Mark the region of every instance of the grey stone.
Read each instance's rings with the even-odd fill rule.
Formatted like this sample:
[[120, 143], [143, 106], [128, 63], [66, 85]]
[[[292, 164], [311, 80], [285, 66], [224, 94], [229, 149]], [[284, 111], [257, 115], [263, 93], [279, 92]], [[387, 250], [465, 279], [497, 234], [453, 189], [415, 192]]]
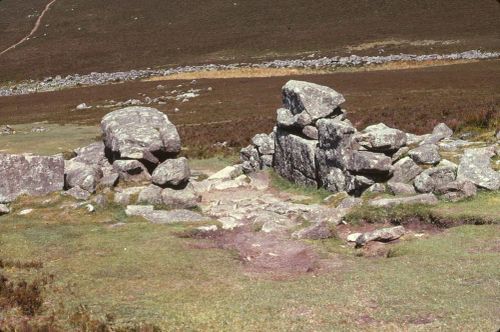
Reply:
[[105, 146], [114, 154], [115, 158], [142, 159], [154, 164], [158, 164], [163, 161], [169, 156], [175, 155], [180, 152], [181, 144], [179, 135], [176, 128], [169, 120], [167, 116], [154, 108], [142, 107], [127, 107], [107, 114], [101, 121], [101, 128], [103, 133]]
[[99, 182], [99, 186], [106, 188], [106, 187], [110, 188], [116, 186], [118, 182], [120, 176], [119, 173], [115, 172], [110, 172], [108, 173], [103, 175]]
[[157, 210], [148, 213], [143, 217], [151, 222], [161, 224], [181, 223], [192, 222], [203, 222], [210, 221], [211, 219], [196, 212], [188, 210], [182, 209], [169, 210], [171, 211]]
[[295, 135], [289, 133], [279, 128], [276, 133], [275, 143], [274, 167], [277, 172], [283, 177], [289, 180], [302, 185], [317, 186], [316, 177], [316, 168], [315, 155], [317, 142], [315, 141], [307, 140]]
[[487, 147], [489, 148], [470, 149], [466, 149], [460, 161], [457, 173], [457, 179], [462, 180], [469, 180], [477, 186], [489, 190], [496, 190], [500, 189], [500, 173], [495, 171], [491, 166], [491, 159], [495, 154], [495, 147]]
[[457, 180], [455, 181], [449, 182], [436, 188], [435, 192], [440, 195], [442, 195], [442, 198], [455, 202], [463, 199], [472, 197], [476, 195], [477, 191], [476, 185], [470, 181], [466, 180]]
[[113, 164], [114, 171], [118, 173], [120, 179], [126, 182], [138, 182], [149, 181], [151, 180], [151, 176], [146, 168], [140, 161], [136, 160], [116, 160]]
[[260, 169], [261, 162], [260, 160], [260, 156], [258, 150], [252, 145], [250, 145], [240, 150], [240, 159], [242, 163], [243, 172], [247, 173], [251, 173], [256, 171]]
[[70, 196], [78, 200], [87, 200], [91, 197], [91, 193], [86, 190], [83, 189], [78, 186], [76, 186], [64, 192], [64, 195]]
[[409, 152], [410, 148], [406, 146], [401, 148], [391, 157], [393, 163], [399, 160], [403, 157]]
[[444, 159], [442, 159], [438, 164], [437, 166], [440, 167], [450, 167], [456, 170], [458, 169], [458, 165], [448, 160]]
[[252, 139], [252, 144], [257, 147], [258, 150], [260, 154], [265, 155], [269, 155], [274, 154], [274, 139], [271, 135], [263, 134], [256, 134]]
[[123, 189], [117, 188], [117, 190], [114, 195], [114, 202], [121, 205], [128, 205], [132, 203], [135, 203], [136, 199], [140, 192], [146, 188], [147, 187], [140, 186], [142, 187], [131, 187]]
[[154, 211], [154, 207], [151, 205], [128, 205], [126, 208], [125, 212], [127, 216], [145, 216], [150, 213]]
[[346, 197], [345, 199], [341, 201], [341, 203], [336, 207], [339, 209], [351, 209], [357, 206], [359, 206], [363, 204], [363, 199], [355, 197]]
[[228, 166], [217, 172], [208, 177], [208, 180], [220, 180], [224, 181], [231, 180], [243, 174], [242, 169], [240, 165], [236, 165], [234, 166]]
[[105, 158], [105, 146], [103, 142], [96, 142], [84, 147], [79, 148], [74, 150], [74, 151], [77, 156], [71, 160], [91, 165], [99, 165], [103, 164]]
[[62, 191], [64, 184], [64, 160], [62, 155], [48, 156], [38, 156], [26, 154], [21, 155], [9, 154], [0, 154], [0, 203], [6, 203], [11, 202], [21, 195], [42, 196], [53, 192]]
[[74, 159], [65, 161], [65, 184], [66, 188], [70, 189], [77, 186], [91, 193], [95, 192], [96, 187], [103, 174], [99, 166], [76, 161]]
[[438, 203], [438, 200], [434, 194], [430, 193], [428, 194], [422, 194], [413, 196], [403, 197], [389, 198], [385, 198], [377, 199], [369, 201], [369, 205], [385, 208], [391, 207], [402, 204], [428, 204], [430, 205]]
[[348, 174], [346, 178], [346, 191], [351, 195], [359, 196], [367, 189], [371, 186], [375, 184], [374, 180], [362, 175], [352, 175]]
[[106, 196], [102, 194], [97, 194], [92, 200], [95, 204], [97, 206], [101, 208], [107, 206], [108, 204], [108, 200]]
[[304, 112], [308, 113], [313, 120], [326, 117], [332, 114], [345, 100], [343, 96], [329, 87], [321, 86], [313, 83], [291, 80], [283, 87], [283, 101], [284, 107], [290, 110], [294, 115]]
[[162, 193], [162, 188], [157, 186], [153, 184], [152, 184], [140, 191], [138, 198], [138, 203], [143, 204], [159, 205], [163, 204], [163, 201], [161, 193]]
[[384, 228], [375, 230], [371, 232], [364, 233], [358, 237], [357, 237], [356, 241], [356, 245], [361, 246], [371, 241], [389, 242], [398, 239], [405, 234], [406, 230], [403, 226], [395, 226], [397, 227]]
[[163, 189], [161, 194], [163, 203], [170, 208], [178, 208], [182, 209], [189, 208], [195, 208], [201, 200], [201, 196], [196, 192], [191, 184], [188, 184], [185, 189], [176, 190], [169, 188]]
[[169, 159], [165, 161], [156, 168], [152, 174], [152, 179], [153, 183], [163, 187], [164, 186], [175, 187], [185, 185], [189, 179], [191, 174], [187, 159], [183, 157], [176, 159]]
[[261, 168], [263, 169], [267, 168], [271, 168], [273, 166], [273, 162], [274, 158], [273, 155], [262, 155], [260, 156], [261, 164]]
[[409, 133], [406, 133], [407, 143], [407, 145], [417, 145], [421, 143], [423, 141], [430, 136], [430, 134], [422, 135], [417, 135]]
[[438, 147], [433, 144], [426, 144], [418, 147], [409, 151], [408, 154], [416, 163], [421, 164], [432, 164], [430, 165], [437, 164], [441, 160], [441, 156], [440, 156]]
[[10, 210], [8, 206], [4, 204], [0, 204], [0, 216], [3, 215], [10, 213]]
[[387, 184], [389, 188], [389, 191], [394, 195], [415, 195], [416, 193], [414, 186], [406, 183], [394, 182], [388, 182]]
[[427, 169], [420, 174], [416, 177], [414, 181], [414, 185], [417, 191], [422, 193], [426, 193], [433, 192], [436, 188], [446, 184], [455, 180], [456, 176], [455, 169], [452, 167], [437, 167], [433, 168]]
[[405, 183], [409, 182], [412, 180], [424, 170], [415, 163], [412, 159], [408, 157], [404, 157], [398, 161], [393, 165], [393, 174], [391, 178], [388, 182]]
[[389, 127], [382, 123], [375, 125], [369, 126], [365, 129], [357, 134], [356, 137], [357, 142], [362, 146], [372, 151], [385, 152], [392, 152], [396, 151], [405, 145], [407, 140], [405, 133], [400, 130]]
[[382, 183], [376, 183], [372, 185], [365, 191], [372, 193], [385, 193], [386, 191], [386, 185]]
[[391, 174], [393, 170], [392, 163], [392, 159], [384, 154], [371, 152], [367, 151], [354, 151], [352, 154], [347, 167], [348, 170], [356, 173], [367, 174], [376, 174], [387, 175]]
[[292, 234], [292, 238], [300, 239], [304, 239], [317, 240], [331, 238], [335, 236], [335, 234], [332, 230], [331, 226], [326, 223], [318, 223], [297, 231]]
[[319, 136], [318, 129], [315, 127], [311, 125], [307, 125], [309, 126], [305, 126], [302, 130], [302, 133], [308, 138], [315, 140], [318, 140]]
[[446, 124], [442, 123], [441, 123], [436, 126], [435, 126], [431, 135], [427, 137], [420, 143], [421, 145], [432, 144], [436, 144], [442, 140], [451, 137], [453, 134], [453, 130], [451, 130]]
[[344, 191], [346, 188], [346, 179], [345, 175], [343, 171], [335, 167], [331, 167], [326, 175], [326, 177], [323, 173], [320, 179], [322, 187], [331, 192], [335, 193]]
[[284, 128], [295, 127], [302, 128], [306, 126], [311, 124], [313, 120], [308, 113], [304, 113], [294, 114], [289, 110], [284, 108], [277, 109], [277, 126]]

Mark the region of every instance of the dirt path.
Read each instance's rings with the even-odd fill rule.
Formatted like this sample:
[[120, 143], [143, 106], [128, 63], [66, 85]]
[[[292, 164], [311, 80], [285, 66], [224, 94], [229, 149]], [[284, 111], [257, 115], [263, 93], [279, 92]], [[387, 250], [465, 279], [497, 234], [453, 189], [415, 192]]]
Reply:
[[21, 39], [21, 40], [14, 44], [10, 46], [4, 50], [0, 52], [0, 56], [9, 51], [15, 48], [20, 45], [26, 41], [34, 34], [35, 34], [40, 26], [45, 14], [47, 13], [50, 8], [57, 0], [51, 0], [45, 7], [38, 18], [33, 28], [30, 33]]

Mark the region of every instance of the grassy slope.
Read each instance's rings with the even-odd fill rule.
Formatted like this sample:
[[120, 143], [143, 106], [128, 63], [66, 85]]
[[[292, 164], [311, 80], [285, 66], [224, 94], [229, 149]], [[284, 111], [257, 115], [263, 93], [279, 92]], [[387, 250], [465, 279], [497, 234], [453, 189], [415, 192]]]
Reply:
[[[247, 60], [280, 56], [295, 56], [303, 52], [345, 53], [347, 46], [368, 42], [397, 39], [416, 40], [462, 40], [461, 44], [442, 47], [438, 45], [421, 48], [427, 52], [480, 47], [498, 49], [500, 4], [492, 0], [422, 1], [402, 0], [394, 1], [309, 0], [239, 1], [205, 0], [202, 4], [195, 0], [148, 0], [144, 1], [122, 0], [86, 0], [66, 0], [58, 2], [48, 14], [45, 24], [51, 24], [39, 31], [37, 38], [4, 56], [0, 62], [0, 80], [31, 78], [66, 73], [115, 70], [174, 64]], [[12, 11], [20, 8], [19, 1], [1, 1], [0, 6]], [[396, 53], [403, 51], [418, 51], [418, 48], [403, 45], [385, 49]], [[0, 12], [0, 23], [8, 14]]]
[[[499, 325], [498, 260], [498, 225], [457, 227], [435, 236], [401, 242], [393, 247], [390, 258], [359, 258], [352, 249], [342, 249], [336, 239], [317, 244], [324, 255], [336, 266], [332, 271], [280, 281], [267, 278], [245, 275], [240, 264], [230, 252], [214, 249], [193, 249], [192, 244], [199, 240], [179, 239], [172, 234], [184, 227], [156, 225], [126, 218], [119, 209], [111, 208], [91, 216], [79, 211], [63, 212], [49, 207], [44, 210], [32, 201], [23, 203], [38, 208], [32, 216], [18, 217], [14, 215], [0, 217], [0, 260], [43, 261], [44, 267], [39, 270], [4, 269], [0, 271], [13, 280], [28, 279], [53, 273], [55, 281], [43, 291], [44, 304], [37, 320], [56, 312], [56, 323], [64, 328], [79, 305], [84, 305], [94, 318], [104, 320], [105, 314], [112, 314], [117, 325], [127, 322], [148, 322], [167, 330], [268, 330], [291, 331], [315, 330], [319, 331], [373, 329], [395, 330], [442, 329], [462, 331], [479, 330], [494, 330]], [[104, 222], [127, 221], [127, 226], [111, 229]], [[4, 311], [4, 318], [16, 314], [12, 311]]]

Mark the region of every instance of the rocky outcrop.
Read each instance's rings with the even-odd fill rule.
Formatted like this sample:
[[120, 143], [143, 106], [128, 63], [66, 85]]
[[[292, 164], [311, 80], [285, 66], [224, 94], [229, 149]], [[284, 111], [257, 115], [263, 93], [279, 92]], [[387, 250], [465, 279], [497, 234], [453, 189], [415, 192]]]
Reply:
[[64, 160], [62, 155], [48, 156], [38, 156], [27, 154], [20, 155], [4, 154], [0, 154], [0, 203], [12, 202], [19, 196], [24, 195], [39, 196], [62, 190], [64, 186]]
[[468, 180], [477, 186], [485, 189], [494, 190], [498, 190], [500, 187], [500, 173], [492, 169], [491, 164], [491, 159], [495, 154], [495, 150], [492, 148], [483, 148], [479, 149], [466, 149], [458, 167], [457, 176], [458, 180]]

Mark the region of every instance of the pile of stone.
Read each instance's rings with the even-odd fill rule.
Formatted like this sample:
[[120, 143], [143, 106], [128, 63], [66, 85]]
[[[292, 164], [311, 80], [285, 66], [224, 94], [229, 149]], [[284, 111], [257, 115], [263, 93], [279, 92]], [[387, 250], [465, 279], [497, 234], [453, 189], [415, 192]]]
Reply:
[[11, 126], [7, 125], [0, 127], [0, 135], [11, 135], [16, 134], [16, 131]]
[[[259, 134], [254, 137], [251, 145], [241, 150], [242, 167], [246, 173], [272, 166], [282, 177], [298, 184], [324, 188], [334, 193], [345, 192], [354, 196], [359, 196], [366, 191], [375, 192], [390, 192], [395, 195], [414, 195], [413, 198], [392, 199], [373, 202], [379, 206], [409, 202], [434, 203], [436, 194], [453, 201], [476, 195], [476, 188], [495, 190], [500, 189], [500, 173], [491, 167], [491, 157], [499, 153], [498, 145], [475, 148], [474, 143], [452, 138], [453, 131], [443, 123], [436, 126], [431, 134], [418, 136], [389, 127], [382, 123], [370, 126], [359, 132], [346, 117], [346, 111], [340, 107], [345, 100], [342, 95], [330, 88], [307, 82], [289, 81], [283, 88], [283, 107], [277, 110], [277, 125], [271, 134]], [[458, 165], [442, 158], [442, 151], [453, 151], [460, 160]]]
[[76, 157], [65, 161], [62, 155], [46, 157], [42, 156], [0, 154], [0, 203], [8, 203], [23, 195], [42, 195], [63, 190], [65, 194], [80, 200], [87, 200], [96, 192], [113, 190], [115, 202], [127, 205], [136, 203], [156, 205], [162, 205], [168, 208], [191, 208], [196, 206], [200, 198], [190, 181], [190, 169], [186, 158], [177, 158], [182, 146], [176, 127], [171, 123], [166, 115], [153, 108], [141, 107], [128, 107], [107, 114], [102, 120], [101, 125], [103, 140], [75, 150]]

